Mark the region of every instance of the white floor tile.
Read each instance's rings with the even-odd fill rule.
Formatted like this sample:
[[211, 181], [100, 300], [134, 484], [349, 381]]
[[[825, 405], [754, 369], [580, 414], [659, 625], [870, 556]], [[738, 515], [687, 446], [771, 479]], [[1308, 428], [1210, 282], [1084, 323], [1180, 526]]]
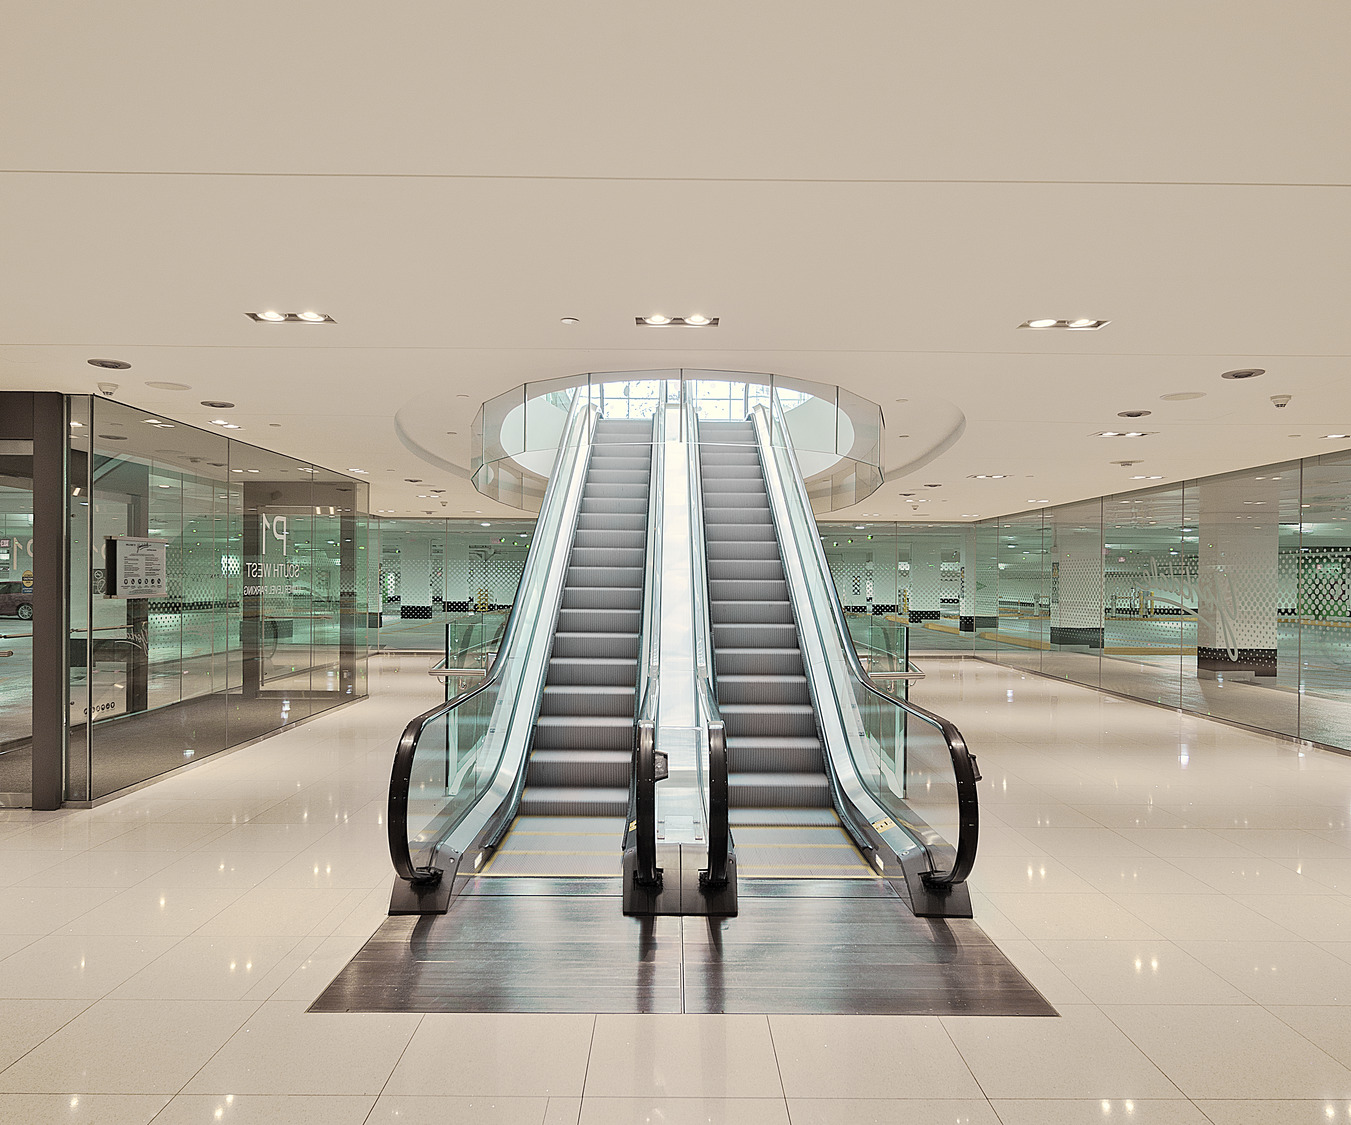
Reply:
[[[445, 1087], [439, 1074], [446, 1059], [455, 1058], [457, 1092], [464, 1096], [582, 1096], [595, 1018], [590, 1015], [524, 1015], [434, 1014], [425, 1016], [383, 1092], [388, 1094], [443, 1095]], [[529, 1068], [522, 1068], [520, 1060], [530, 1060]]]
[[1122, 1006], [1104, 1010], [1138, 1048], [1153, 1060], [1188, 1098], [1351, 1098], [1351, 1073], [1264, 1008], [1253, 1006]]
[[481, 1097], [386, 1095], [379, 1098], [369, 1116], [364, 1119], [364, 1125], [545, 1125], [549, 1099], [545, 1097]]
[[[808, 1016], [770, 1016], [770, 1026], [784, 1091], [788, 1098], [979, 1098], [982, 1091], [936, 1017]], [[904, 1066], [878, 1065], [878, 1058], [907, 1060]]]
[[587, 1070], [584, 1097], [680, 1098], [782, 1098], [783, 1092], [767, 1019], [763, 1016], [678, 1015], [598, 1015]]
[[296, 939], [290, 937], [276, 938], [231, 935], [223, 937], [191, 936], [183, 939], [125, 981], [111, 993], [115, 999], [240, 1000], [248, 998], [251, 989], [295, 947]]
[[190, 1081], [185, 1093], [286, 1094], [380, 1094], [423, 1016], [415, 1014], [309, 1014], [300, 1003], [269, 1002], [263, 1005]]
[[1037, 945], [1049, 960], [1095, 1004], [1245, 1004], [1249, 997], [1173, 943], [1156, 939], [1129, 941], [1041, 941]]
[[1351, 1100], [1304, 1099], [1300, 1100], [1201, 1100], [1196, 1103], [1214, 1125], [1327, 1125], [1351, 1120]]
[[177, 1093], [249, 1016], [257, 1005], [235, 1002], [101, 1000], [97, 1002], [0, 1074], [0, 1091], [43, 1093]]
[[1082, 1099], [1177, 1099], [1180, 1091], [1095, 1006], [1063, 1006], [1059, 1018], [945, 1017], [941, 1022], [989, 1099], [1073, 1098]]
[[988, 893], [988, 900], [1023, 934], [1034, 941], [1045, 939], [1094, 939], [1099, 940], [1144, 938], [1158, 936], [1152, 928], [1129, 910], [1100, 893], [1059, 894], [1004, 893]]
[[205, 889], [162, 885], [156, 876], [140, 885], [120, 891], [116, 895], [73, 920], [60, 929], [63, 934], [140, 936], [153, 935], [188, 935], [243, 895], [240, 889]]
[[1316, 1004], [1351, 1005], [1351, 964], [1309, 942], [1299, 941], [1264, 941], [1189, 941], [1179, 943], [1185, 951], [1261, 1005]]
[[632, 1125], [636, 1122], [659, 1122], [663, 1125], [790, 1125], [787, 1107], [782, 1099], [623, 1098], [586, 1097], [581, 1104], [580, 1125]]
[[167, 1095], [52, 1094], [0, 1094], [0, 1121], [27, 1125], [146, 1125], [154, 1119], [168, 1100]]
[[99, 999], [168, 950], [177, 939], [170, 937], [98, 937], [51, 935], [38, 939], [0, 962], [0, 996], [18, 998]]
[[202, 1095], [180, 1094], [169, 1103], [155, 1120], [155, 1125], [364, 1125], [376, 1100], [373, 1096], [296, 1095], [286, 1096], [251, 1095]]
[[[77, 1016], [88, 1007], [89, 1002], [79, 1000], [24, 999], [0, 999], [0, 1071], [5, 1068]], [[3, 1110], [0, 1106], [0, 1120], [3, 1120]]]
[[1210, 1125], [1207, 1116], [1191, 1102], [1185, 1100], [1107, 1099], [1086, 1100], [1000, 1100], [992, 1103], [1002, 1125], [1114, 1125], [1120, 1121], [1130, 1125]]
[[983, 1099], [958, 1100], [954, 1099], [872, 1099], [850, 1098], [816, 1099], [793, 1098], [787, 1103], [792, 1125], [895, 1125], [912, 1121], [926, 1125], [1001, 1125], [995, 1110]]

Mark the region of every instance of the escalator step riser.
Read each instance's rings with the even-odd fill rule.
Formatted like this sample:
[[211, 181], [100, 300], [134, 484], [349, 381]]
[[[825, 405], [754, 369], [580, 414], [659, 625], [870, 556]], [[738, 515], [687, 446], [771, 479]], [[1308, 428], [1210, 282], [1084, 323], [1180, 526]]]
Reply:
[[706, 541], [711, 545], [724, 542], [745, 543], [767, 543], [775, 545], [777, 552], [777, 541], [775, 527], [771, 523], [763, 525], [706, 524]]
[[728, 754], [729, 770], [736, 773], [821, 773], [824, 767], [821, 747], [783, 749], [766, 747], [754, 747], [734, 750], [729, 748]]
[[735, 775], [729, 778], [729, 805], [734, 808], [827, 808], [832, 804], [828, 781], [823, 774], [813, 775], [813, 781], [819, 780], [819, 784], [794, 785], [765, 783], [758, 780], [759, 775], [752, 774], [739, 776]]
[[641, 566], [632, 567], [618, 566], [571, 566], [566, 573], [565, 588], [625, 587], [641, 589], [644, 571]]
[[645, 529], [623, 530], [585, 529], [579, 528], [574, 537], [574, 548], [599, 549], [641, 550], [646, 540]]
[[740, 562], [757, 563], [769, 561], [781, 565], [777, 544], [774, 540], [742, 541], [721, 540], [707, 542], [707, 553], [709, 567]]
[[[714, 601], [710, 603], [710, 618], [716, 631], [722, 626], [733, 626], [741, 624], [756, 625], [782, 625], [791, 628], [791, 647], [798, 647], [791, 606], [786, 602], [736, 600], [738, 601]], [[763, 646], [748, 643], [744, 645], [732, 645], [732, 647], [774, 647], [774, 644]], [[715, 636], [715, 644], [728, 643]]]
[[811, 704], [810, 692], [803, 677], [754, 676], [745, 680], [719, 676], [717, 687], [717, 696], [722, 705], [745, 703], [756, 703]]
[[[543, 789], [535, 792], [528, 788], [523, 792], [519, 811], [521, 815], [564, 817], [625, 817], [628, 810], [628, 792], [626, 788], [611, 790], [569, 790]], [[616, 851], [616, 873], [619, 873], [620, 860]]]
[[624, 609], [588, 610], [561, 609], [558, 616], [557, 632], [638, 633], [641, 627], [641, 611]]
[[614, 633], [608, 634], [599, 631], [587, 633], [567, 633], [560, 631], [555, 634], [551, 656], [583, 659], [594, 658], [621, 658], [637, 660], [639, 655], [639, 636], [635, 633]]
[[710, 559], [707, 563], [707, 572], [710, 581], [731, 580], [763, 580], [784, 582], [784, 574], [781, 562], [776, 555], [771, 558]]
[[620, 686], [633, 689], [637, 680], [638, 660], [634, 658], [591, 657], [587, 658], [561, 657], [555, 655], [551, 658], [546, 681], [547, 686], [562, 685], [605, 685]]
[[646, 497], [624, 498], [593, 498], [583, 498], [579, 506], [579, 513], [581, 517], [600, 515], [612, 517], [639, 517], [642, 521], [641, 526], [645, 527], [648, 504]]
[[738, 526], [748, 523], [754, 523], [772, 527], [772, 514], [767, 506], [759, 508], [711, 507], [706, 506], [706, 525], [713, 527], [720, 525]]
[[635, 711], [634, 700], [635, 689], [631, 686], [595, 685], [545, 685], [538, 715], [553, 717], [567, 716], [591, 719], [601, 717], [632, 717]]
[[573, 587], [565, 589], [563, 596], [562, 607], [568, 609], [588, 610], [601, 609], [641, 609], [643, 592], [641, 587]]
[[597, 548], [574, 545], [568, 564], [572, 567], [598, 566], [603, 567], [633, 567], [641, 571], [644, 565], [646, 553], [643, 548]]
[[719, 675], [804, 675], [800, 651], [787, 649], [735, 650], [729, 649], [718, 649], [715, 654], [716, 670]]
[[576, 724], [558, 721], [559, 717], [544, 717], [547, 721], [537, 721], [534, 731], [533, 745], [536, 749], [581, 750], [595, 750], [599, 749], [632, 752], [634, 738], [632, 716], [620, 724], [603, 725], [596, 722]]
[[728, 737], [746, 738], [791, 736], [796, 737], [813, 737], [817, 733], [814, 716], [789, 713], [761, 714], [741, 714], [734, 709], [742, 705], [728, 703], [720, 705]]
[[799, 647], [797, 633], [795, 625], [775, 623], [743, 622], [715, 623], [713, 625], [715, 651], [724, 647], [745, 648], [779, 648], [796, 651]]
[[562, 761], [541, 762], [533, 758], [528, 766], [526, 782], [530, 786], [568, 788], [611, 788], [618, 789], [628, 785], [631, 772], [631, 755], [616, 752], [616, 760], [608, 763], [600, 763], [571, 757]]
[[775, 602], [789, 604], [787, 583], [781, 577], [764, 579], [744, 577], [731, 579], [713, 579], [708, 582], [710, 600], [715, 601], [752, 601]]

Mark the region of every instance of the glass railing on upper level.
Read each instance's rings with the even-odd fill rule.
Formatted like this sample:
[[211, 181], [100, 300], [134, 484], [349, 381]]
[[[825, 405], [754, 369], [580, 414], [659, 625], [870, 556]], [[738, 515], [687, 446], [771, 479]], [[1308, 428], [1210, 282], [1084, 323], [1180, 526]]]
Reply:
[[[975, 860], [978, 832], [977, 765], [958, 729], [949, 721], [874, 685], [861, 661], [827, 565], [787, 425], [773, 403], [753, 410], [758, 445], [790, 590], [799, 625], [803, 654], [836, 785], [898, 858], [908, 877], [914, 867], [927, 890], [942, 895], [965, 880]], [[877, 637], [868, 626], [869, 644], [882, 639], [878, 647], [896, 663], [895, 641]]]
[[535, 626], [556, 619], [588, 464], [595, 414], [585, 396], [575, 396], [569, 409], [534, 538], [511, 613], [502, 633], [497, 654], [481, 683], [410, 721], [399, 742], [391, 776], [387, 823], [391, 857], [398, 876], [418, 888], [439, 884], [445, 867], [456, 867], [469, 849], [491, 845], [508, 824], [524, 779], [523, 765], [547, 669], [552, 630]]

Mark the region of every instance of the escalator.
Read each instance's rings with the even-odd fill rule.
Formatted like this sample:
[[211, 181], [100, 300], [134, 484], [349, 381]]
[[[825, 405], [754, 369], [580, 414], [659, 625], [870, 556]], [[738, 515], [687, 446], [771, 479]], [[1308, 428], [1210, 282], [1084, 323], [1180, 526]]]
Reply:
[[742, 877], [871, 878], [877, 877], [843, 829], [835, 808], [788, 590], [752, 422], [699, 422], [699, 448], [717, 701], [726, 727], [731, 815]]
[[480, 874], [486, 877], [529, 876], [574, 877], [614, 875], [616, 841], [622, 837], [629, 799], [635, 705], [644, 586], [653, 426], [650, 421], [605, 420], [596, 422], [590, 460], [569, 558], [544, 688], [535, 725], [525, 783], [512, 827]]
[[952, 723], [877, 689], [861, 666], [825, 560], [780, 403], [755, 406], [747, 422], [710, 421], [683, 394], [648, 421], [608, 420], [581, 394], [573, 398], [521, 583], [495, 662], [481, 684], [411, 722], [401, 739], [391, 782], [388, 831], [397, 880], [390, 913], [441, 913], [465, 889], [549, 881], [549, 894], [570, 894], [557, 881], [590, 879], [588, 894], [618, 894], [597, 886], [622, 883], [625, 914], [737, 914], [736, 878], [870, 884], [902, 898], [917, 916], [970, 916], [965, 879], [974, 860], [977, 829], [975, 762]]

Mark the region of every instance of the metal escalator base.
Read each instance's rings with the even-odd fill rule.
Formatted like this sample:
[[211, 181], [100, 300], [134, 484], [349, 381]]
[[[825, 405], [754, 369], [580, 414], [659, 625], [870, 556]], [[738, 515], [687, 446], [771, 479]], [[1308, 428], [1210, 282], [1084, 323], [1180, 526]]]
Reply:
[[519, 816], [476, 877], [481, 880], [502, 879], [570, 879], [619, 878], [622, 856], [615, 842], [624, 838], [624, 817], [575, 817]]

